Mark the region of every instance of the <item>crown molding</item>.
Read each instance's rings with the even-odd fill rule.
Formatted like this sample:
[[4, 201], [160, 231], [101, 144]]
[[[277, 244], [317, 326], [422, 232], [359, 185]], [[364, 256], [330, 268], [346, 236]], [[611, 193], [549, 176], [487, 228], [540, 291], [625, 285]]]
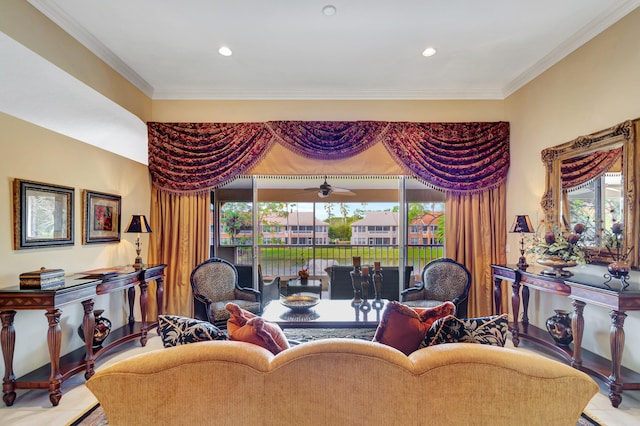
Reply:
[[146, 95], [152, 99], [154, 90], [152, 86], [117, 56], [76, 21], [54, 4], [46, 0], [28, 0], [28, 2], [75, 39]]
[[635, 9], [640, 5], [640, 0], [627, 0], [618, 3], [610, 8], [607, 12], [602, 14], [599, 18], [593, 20], [578, 31], [571, 37], [566, 40], [553, 50], [505, 86], [503, 90], [503, 98], [506, 98], [540, 75], [544, 72], [615, 23]]

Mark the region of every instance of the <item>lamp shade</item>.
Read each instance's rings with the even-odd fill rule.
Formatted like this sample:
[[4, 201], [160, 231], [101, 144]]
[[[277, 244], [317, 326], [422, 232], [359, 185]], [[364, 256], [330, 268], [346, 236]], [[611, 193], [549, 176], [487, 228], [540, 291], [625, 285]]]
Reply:
[[145, 215], [132, 215], [129, 223], [125, 231], [127, 233], [151, 233], [152, 231], [146, 219]]
[[516, 215], [515, 219], [509, 232], [514, 233], [533, 233], [534, 229], [528, 216], [529, 215]]

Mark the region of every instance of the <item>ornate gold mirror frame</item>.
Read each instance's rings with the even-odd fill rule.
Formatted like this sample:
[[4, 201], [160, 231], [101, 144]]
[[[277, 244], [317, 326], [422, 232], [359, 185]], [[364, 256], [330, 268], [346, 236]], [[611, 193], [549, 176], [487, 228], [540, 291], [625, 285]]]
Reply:
[[[562, 229], [563, 218], [561, 206], [563, 189], [562, 191], [561, 167], [562, 161], [601, 151], [606, 151], [621, 147], [622, 151], [623, 213], [622, 222], [623, 222], [625, 250], [634, 247], [629, 256], [629, 261], [632, 266], [638, 266], [639, 240], [638, 229], [640, 225], [636, 191], [640, 177], [637, 169], [640, 165], [640, 154], [635, 145], [636, 135], [640, 129], [640, 118], [632, 121], [626, 121], [610, 128], [580, 137], [560, 145], [542, 150], [541, 158], [546, 168], [546, 188], [541, 203], [545, 216], [546, 229]], [[609, 262], [613, 259], [604, 247], [588, 247], [588, 252], [592, 262]]]

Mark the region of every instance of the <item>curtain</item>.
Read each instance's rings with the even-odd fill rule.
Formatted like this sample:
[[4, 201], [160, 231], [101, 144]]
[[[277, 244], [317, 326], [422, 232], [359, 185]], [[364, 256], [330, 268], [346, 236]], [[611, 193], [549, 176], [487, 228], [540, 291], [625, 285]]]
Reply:
[[[152, 227], [163, 231], [152, 234], [150, 245], [155, 254], [150, 260], [168, 262], [168, 284], [165, 290], [167, 313], [182, 314], [191, 313], [189, 274], [196, 265], [208, 257], [208, 198], [202, 199], [209, 191], [230, 181], [254, 168], [276, 144], [303, 158], [315, 160], [317, 167], [362, 155], [364, 151], [380, 143], [402, 169], [431, 186], [447, 191], [446, 214], [447, 255], [468, 267], [473, 279], [469, 307], [469, 313], [487, 315], [492, 312], [493, 289], [489, 264], [506, 264], [506, 231], [504, 187], [509, 166], [509, 123], [398, 123], [363, 121], [349, 122], [321, 122], [277, 121], [262, 123], [148, 123], [149, 143], [149, 168], [154, 189], [152, 201]], [[192, 198], [186, 194], [202, 194]]]
[[561, 166], [561, 173], [562, 187], [563, 191], [578, 187], [590, 181], [603, 175], [613, 167], [622, 155], [622, 147], [606, 151], [600, 151], [578, 157], [563, 160]]
[[298, 121], [276, 121], [263, 123], [148, 123], [149, 143], [149, 168], [154, 186], [167, 192], [178, 193], [193, 193], [209, 191], [249, 172], [276, 143], [303, 157], [320, 161], [334, 161], [353, 157], [381, 142], [395, 161], [409, 174], [434, 187], [459, 192], [482, 191], [500, 186], [505, 182], [509, 166], [509, 122], [484, 123], [396, 123], [365, 121], [348, 122]]
[[[152, 188], [150, 223], [151, 229], [150, 240], [149, 263], [167, 263], [164, 291], [164, 313], [193, 317], [193, 306], [190, 283], [190, 275], [195, 266], [209, 258], [209, 237], [210, 193], [182, 195], [163, 192], [156, 188]], [[148, 319], [157, 317], [155, 295], [155, 286], [153, 292], [150, 285], [149, 290], [149, 310]]]
[[[469, 295], [468, 310], [468, 317], [480, 317], [493, 314], [495, 308], [494, 303], [493, 280], [489, 264], [506, 264], [506, 256], [505, 249], [507, 237], [506, 204], [506, 188], [504, 184], [497, 188], [477, 193], [462, 194], [448, 192], [445, 201], [445, 256], [464, 264], [470, 270], [472, 283]], [[509, 291], [503, 290], [503, 297], [501, 305], [507, 313]]]

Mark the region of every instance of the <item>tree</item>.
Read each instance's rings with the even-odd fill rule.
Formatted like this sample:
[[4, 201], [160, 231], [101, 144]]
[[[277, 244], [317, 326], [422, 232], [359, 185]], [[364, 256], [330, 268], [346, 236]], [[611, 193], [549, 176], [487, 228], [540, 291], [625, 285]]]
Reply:
[[248, 238], [242, 238], [240, 242], [236, 236], [242, 229], [251, 229], [252, 225], [251, 203], [233, 202], [226, 202], [221, 207], [221, 222], [223, 226], [223, 230], [231, 236], [231, 244], [245, 243]]

